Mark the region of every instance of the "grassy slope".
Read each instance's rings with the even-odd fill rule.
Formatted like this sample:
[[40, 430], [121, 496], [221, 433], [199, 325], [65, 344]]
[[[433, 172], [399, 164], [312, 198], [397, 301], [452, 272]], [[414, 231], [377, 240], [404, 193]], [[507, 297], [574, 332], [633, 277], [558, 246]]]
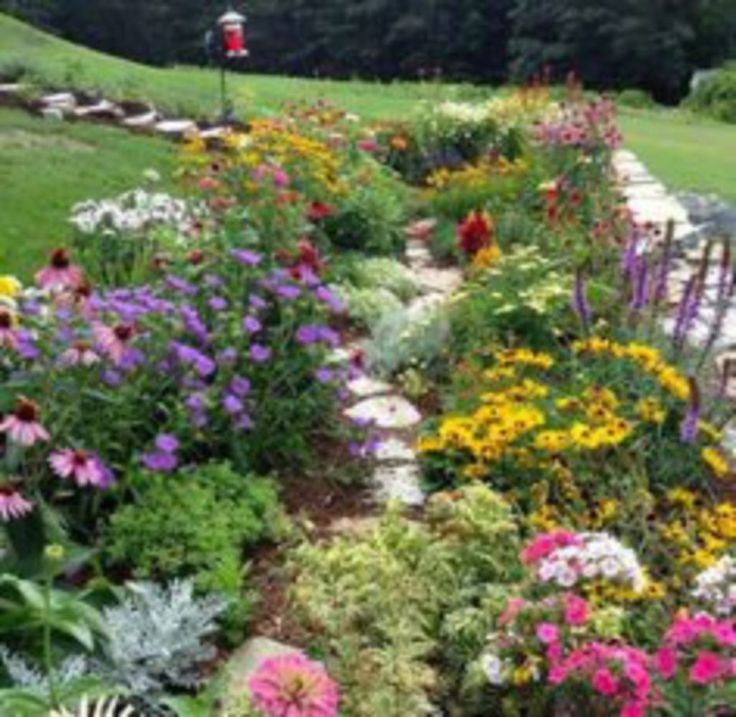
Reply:
[[[109, 98], [148, 99], [167, 112], [192, 116], [213, 115], [219, 111], [219, 74], [217, 70], [182, 67], [166, 69], [148, 67], [74, 45], [40, 31], [0, 13], [0, 75], [22, 68], [41, 85], [49, 87], [103, 90]], [[229, 79], [230, 95], [239, 112], [264, 113], [275, 111], [285, 101], [299, 99], [309, 101], [327, 98], [370, 119], [405, 116], [422, 99], [432, 99], [466, 89], [448, 86], [399, 82], [383, 85], [367, 82], [325, 81], [254, 75], [231, 75]]]
[[66, 221], [70, 206], [87, 198], [99, 198], [118, 193], [140, 184], [142, 172], [149, 167], [154, 167], [163, 175], [170, 175], [175, 161], [175, 146], [161, 140], [134, 136], [109, 127], [81, 124], [64, 124], [33, 118], [20, 111], [0, 109], [0, 274], [14, 272], [27, 279], [35, 267], [44, 261], [44, 251], [69, 239], [70, 229]]
[[672, 187], [707, 192], [715, 192], [736, 204], [736, 126], [687, 116], [672, 112], [642, 112], [627, 111], [621, 116], [626, 145], [640, 157], [653, 173]]

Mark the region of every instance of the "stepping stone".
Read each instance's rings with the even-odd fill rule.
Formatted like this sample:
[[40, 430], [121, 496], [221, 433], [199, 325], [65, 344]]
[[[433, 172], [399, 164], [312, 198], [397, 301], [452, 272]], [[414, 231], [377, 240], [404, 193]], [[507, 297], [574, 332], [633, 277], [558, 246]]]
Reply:
[[426, 497], [420, 486], [420, 471], [417, 463], [409, 463], [404, 465], [394, 466], [383, 466], [378, 468], [374, 474], [373, 480], [376, 485], [375, 496], [381, 502], [398, 501], [407, 506], [418, 506], [424, 504]]
[[642, 222], [665, 223], [670, 220], [686, 223], [689, 218], [686, 211], [682, 205], [671, 197], [667, 197], [663, 199], [649, 199], [634, 197], [628, 201], [629, 208], [632, 212], [637, 220]]
[[19, 83], [7, 83], [3, 84], [0, 84], [0, 95], [16, 95], [22, 93], [26, 89], [26, 85]]
[[413, 427], [421, 421], [422, 417], [416, 408], [405, 399], [397, 396], [384, 396], [365, 399], [354, 406], [344, 411], [345, 415], [356, 422], [370, 424], [383, 429], [405, 429]]
[[158, 112], [152, 111], [142, 114], [129, 117], [122, 120], [123, 125], [130, 128], [152, 128], [159, 120]]
[[106, 100], [102, 100], [96, 104], [77, 107], [73, 113], [76, 117], [92, 117], [118, 119], [124, 117], [124, 112], [113, 102]]
[[220, 139], [228, 134], [230, 128], [223, 126], [218, 127], [214, 127], [204, 130], [200, 130], [200, 136], [203, 140], [208, 141], [206, 140]]
[[419, 269], [416, 271], [418, 283], [426, 291], [430, 291], [448, 295], [452, 293], [462, 284], [463, 280], [462, 272], [458, 269], [454, 268], [441, 269], [428, 267]]
[[389, 393], [395, 389], [388, 383], [365, 376], [362, 376], [349, 383], [347, 387], [350, 392], [357, 396], [362, 398]]
[[232, 654], [225, 667], [226, 681], [226, 694], [232, 698], [236, 698], [248, 690], [248, 682], [250, 678], [257, 670], [263, 660], [302, 651], [299, 649], [267, 638], [257, 637], [250, 639]]
[[416, 460], [416, 456], [415, 452], [408, 444], [401, 440], [396, 438], [390, 438], [381, 442], [375, 452], [375, 456], [378, 461], [385, 462], [411, 462]]
[[61, 108], [57, 107], [46, 107], [41, 110], [41, 116], [45, 119], [47, 119], [59, 121], [63, 121], [65, 117], [65, 113]]
[[196, 123], [190, 120], [166, 120], [157, 123], [155, 126], [155, 131], [161, 134], [172, 138], [179, 139], [188, 134], [193, 133], [198, 131]]
[[435, 219], [430, 218], [417, 221], [406, 227], [405, 232], [409, 238], [417, 240], [427, 240], [431, 235], [436, 227], [437, 223]]
[[46, 95], [41, 98], [41, 103], [47, 106], [62, 106], [66, 108], [72, 109], [77, 106], [77, 101], [75, 95], [71, 93], [55, 93], [57, 94]]

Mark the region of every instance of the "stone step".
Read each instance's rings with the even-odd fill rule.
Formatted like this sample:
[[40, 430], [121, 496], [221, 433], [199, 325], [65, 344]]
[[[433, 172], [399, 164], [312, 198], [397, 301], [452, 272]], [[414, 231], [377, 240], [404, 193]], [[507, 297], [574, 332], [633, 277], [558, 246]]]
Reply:
[[391, 466], [381, 466], [376, 469], [373, 478], [375, 486], [375, 495], [378, 501], [382, 502], [397, 501], [407, 506], [421, 506], [425, 501], [426, 497], [420, 485], [420, 470], [417, 463], [408, 463], [403, 465]]
[[156, 111], [151, 111], [143, 114], [127, 117], [121, 121], [123, 126], [130, 128], [138, 128], [142, 129], [147, 128], [153, 128], [156, 123], [161, 119]]
[[91, 105], [79, 106], [73, 112], [74, 116], [79, 118], [92, 117], [101, 118], [120, 119], [125, 116], [123, 110], [113, 102], [106, 100], [102, 100], [99, 102]]
[[382, 396], [368, 398], [345, 410], [344, 414], [353, 421], [383, 429], [410, 429], [420, 423], [422, 417], [418, 410], [407, 400], [398, 396]]
[[156, 132], [165, 136], [175, 139], [180, 139], [189, 134], [199, 132], [195, 122], [191, 120], [174, 119], [161, 121], [155, 124], [154, 128]]
[[64, 92], [60, 93], [55, 93], [41, 97], [40, 101], [43, 105], [48, 106], [62, 107], [70, 109], [76, 108], [77, 102], [75, 95], [68, 92]]

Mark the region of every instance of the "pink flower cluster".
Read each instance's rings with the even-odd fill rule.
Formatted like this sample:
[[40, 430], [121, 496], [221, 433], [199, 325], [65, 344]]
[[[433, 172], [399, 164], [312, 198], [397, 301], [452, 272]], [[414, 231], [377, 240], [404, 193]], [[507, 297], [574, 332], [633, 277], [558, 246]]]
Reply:
[[572, 104], [565, 108], [561, 114], [535, 126], [534, 138], [544, 145], [576, 148], [590, 151], [600, 147], [615, 149], [621, 144], [622, 136], [616, 125], [616, 107], [613, 102], [604, 99], [582, 104]]
[[655, 654], [654, 660], [657, 671], [664, 680], [671, 680], [681, 669], [686, 670], [688, 679], [691, 684], [703, 686], [736, 678], [736, 628], [731, 620], [719, 620], [706, 613], [700, 613], [692, 617], [681, 615], [676, 618], [665, 635], [662, 647]]
[[263, 660], [248, 684], [253, 705], [263, 713], [265, 717], [336, 717], [338, 711], [339, 693], [337, 685], [329, 676], [321, 664], [310, 660], [301, 653], [295, 652]]
[[548, 680], [551, 685], [560, 685], [572, 682], [588, 682], [595, 693], [609, 699], [614, 700], [621, 705], [620, 717], [640, 717], [646, 714], [647, 708], [657, 699], [657, 691], [653, 686], [650, 671], [650, 657], [646, 652], [626, 645], [611, 645], [595, 641], [591, 641], [572, 651], [568, 654], [552, 661]]

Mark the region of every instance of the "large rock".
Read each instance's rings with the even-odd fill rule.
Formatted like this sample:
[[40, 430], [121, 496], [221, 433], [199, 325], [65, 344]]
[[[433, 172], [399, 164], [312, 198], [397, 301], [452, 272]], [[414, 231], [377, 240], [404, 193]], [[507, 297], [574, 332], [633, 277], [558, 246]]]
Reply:
[[420, 484], [420, 470], [417, 463], [408, 463], [403, 465], [391, 466], [379, 466], [376, 470], [373, 477], [376, 499], [382, 502], [397, 501], [408, 506], [421, 506], [425, 500], [425, 496]]
[[385, 382], [371, 378], [367, 376], [362, 376], [348, 383], [348, 390], [354, 395], [361, 398], [390, 393], [394, 389], [391, 385]]
[[405, 399], [397, 396], [380, 396], [366, 399], [345, 411], [345, 415], [357, 422], [375, 426], [384, 429], [406, 429], [417, 425], [421, 420], [422, 416], [414, 406]]

